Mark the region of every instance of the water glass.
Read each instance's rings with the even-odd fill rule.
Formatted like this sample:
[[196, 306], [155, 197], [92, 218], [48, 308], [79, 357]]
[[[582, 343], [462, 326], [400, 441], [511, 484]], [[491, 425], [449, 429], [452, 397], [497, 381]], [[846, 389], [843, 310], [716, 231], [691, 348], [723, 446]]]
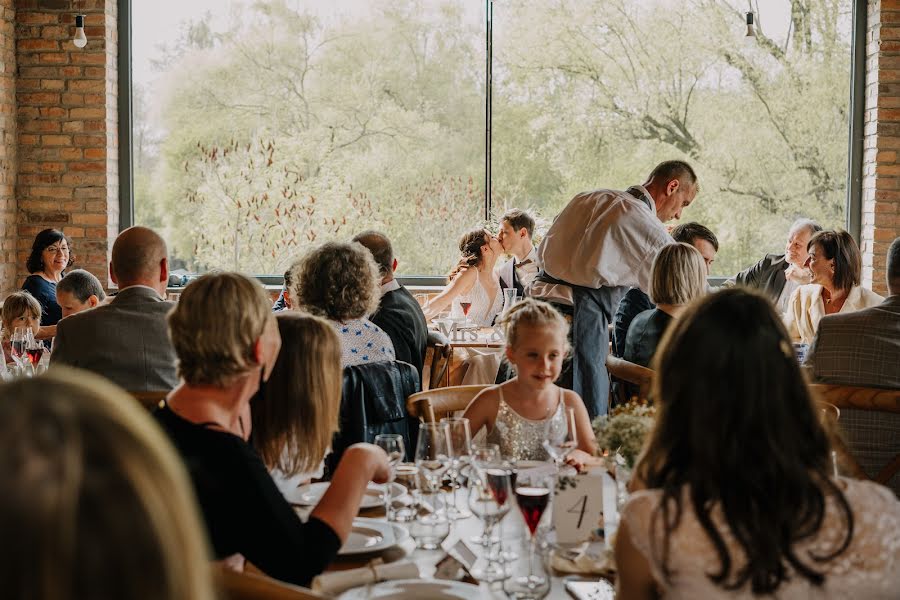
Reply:
[[578, 443], [574, 408], [566, 407], [565, 412], [566, 421], [564, 430], [552, 419], [549, 420], [546, 426], [543, 446], [559, 469], [568, 454], [577, 447]]
[[403, 438], [400, 434], [380, 434], [375, 437], [375, 445], [383, 449], [387, 455], [390, 470], [388, 480], [385, 487], [384, 498], [386, 515], [390, 512], [390, 508], [392, 503], [392, 484], [395, 478], [395, 471], [396, 467], [403, 459], [405, 455], [405, 450]]
[[408, 492], [406, 496], [394, 499], [388, 504], [387, 517], [389, 521], [400, 522], [410, 522], [416, 517], [419, 505], [418, 499], [419, 493], [419, 487], [418, 483], [419, 471], [415, 464], [407, 463], [400, 463], [395, 468], [395, 482], [407, 488]]

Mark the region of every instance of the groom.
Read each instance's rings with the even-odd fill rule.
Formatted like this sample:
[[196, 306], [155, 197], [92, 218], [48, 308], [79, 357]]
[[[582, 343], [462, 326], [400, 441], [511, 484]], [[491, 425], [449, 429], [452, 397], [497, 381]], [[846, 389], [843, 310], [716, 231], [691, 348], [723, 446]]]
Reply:
[[537, 254], [532, 241], [532, 237], [535, 225], [535, 219], [527, 212], [517, 209], [512, 209], [502, 216], [498, 238], [505, 252], [511, 255], [511, 259], [500, 266], [498, 272], [502, 289], [515, 288], [520, 295], [524, 296], [524, 290], [528, 287], [538, 274]]

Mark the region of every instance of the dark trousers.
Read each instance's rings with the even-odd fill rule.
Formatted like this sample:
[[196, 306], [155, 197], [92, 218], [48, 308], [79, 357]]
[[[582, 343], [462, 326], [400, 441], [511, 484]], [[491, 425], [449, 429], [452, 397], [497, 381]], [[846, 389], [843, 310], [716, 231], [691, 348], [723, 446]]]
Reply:
[[572, 387], [582, 398], [591, 418], [607, 414], [609, 402], [609, 377], [605, 364], [609, 348], [609, 335], [608, 326], [612, 320], [619, 302], [627, 291], [628, 287], [605, 287], [594, 289], [573, 286], [574, 304], [573, 318], [571, 330], [572, 346], [571, 374], [572, 378]]

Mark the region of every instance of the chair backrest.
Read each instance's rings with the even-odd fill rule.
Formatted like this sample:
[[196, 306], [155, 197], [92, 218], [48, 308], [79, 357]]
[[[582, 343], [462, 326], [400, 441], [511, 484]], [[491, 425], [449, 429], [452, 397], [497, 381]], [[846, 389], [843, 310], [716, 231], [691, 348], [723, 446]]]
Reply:
[[326, 457], [326, 477], [333, 473], [345, 449], [354, 443], [363, 442], [372, 443], [378, 434], [399, 434], [403, 436], [408, 454], [414, 451], [418, 430], [418, 421], [410, 416], [406, 409], [406, 398], [420, 389], [418, 371], [413, 365], [400, 361], [385, 361], [345, 367], [343, 371], [342, 399], [339, 417], [340, 429], [332, 441], [332, 453]]
[[[427, 340], [426, 359], [426, 364], [430, 364], [429, 372], [428, 389], [433, 389], [445, 386], [445, 382], [453, 349], [449, 340], [446, 336], [439, 332], [429, 331]], [[421, 388], [425, 389], [424, 381]]]
[[244, 572], [238, 572], [227, 569], [220, 568], [216, 574], [223, 600], [320, 600], [327, 597], [312, 591], [261, 575]]
[[409, 414], [424, 421], [429, 422], [439, 419], [455, 412], [464, 410], [473, 399], [484, 389], [491, 386], [487, 385], [465, 385], [463, 386], [450, 386], [419, 392], [408, 397], [406, 404]]
[[151, 411], [157, 408], [165, 399], [169, 393], [169, 391], [129, 391], [128, 393], [141, 403], [146, 409]]
[[608, 354], [605, 362], [608, 372], [613, 376], [638, 386], [639, 390], [639, 398], [643, 400], [648, 398], [654, 375], [653, 370], [612, 355]]
[[[900, 414], [900, 390], [893, 390], [854, 386], [847, 386], [827, 384], [810, 384], [809, 388], [816, 400], [833, 405], [838, 410], [849, 410], [868, 411], [876, 413], [883, 413]], [[853, 457], [853, 448], [847, 449], [839, 439], [837, 440], [838, 450], [847, 469], [854, 477], [869, 477], [862, 468], [856, 457]], [[880, 468], [872, 479], [881, 484], [887, 484], [896, 473], [900, 472], [900, 452], [889, 459], [886, 465]]]

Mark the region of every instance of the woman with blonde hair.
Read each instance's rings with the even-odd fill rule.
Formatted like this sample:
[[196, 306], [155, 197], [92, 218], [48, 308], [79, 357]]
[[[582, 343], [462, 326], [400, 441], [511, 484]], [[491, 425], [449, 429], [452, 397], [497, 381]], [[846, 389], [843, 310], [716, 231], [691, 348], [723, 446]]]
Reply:
[[281, 348], [269, 379], [262, 393], [251, 402], [253, 430], [253, 444], [282, 491], [286, 491], [313, 477], [321, 477], [323, 460], [329, 451], [333, 435], [337, 432], [342, 390], [341, 347], [336, 333], [327, 320], [297, 311], [282, 311], [276, 318], [282, 342]]
[[475, 229], [463, 235], [459, 242], [460, 259], [448, 276], [448, 285], [442, 292], [431, 299], [424, 307], [426, 319], [430, 320], [452, 304], [451, 315], [466, 318], [480, 326], [489, 327], [503, 308], [503, 296], [501, 292], [499, 277], [494, 268], [503, 251], [502, 247], [498, 239], [485, 229]]
[[666, 330], [682, 313], [690, 302], [704, 294], [707, 289], [707, 268], [702, 255], [694, 246], [684, 243], [676, 243], [662, 248], [654, 259], [651, 272], [651, 285], [650, 296], [657, 308], [639, 313], [630, 324], [626, 337], [624, 355], [625, 360], [647, 367], [650, 363], [658, 345]]
[[0, 520], [4, 541], [0, 555], [0, 582], [4, 597], [37, 600], [93, 599], [97, 600], [213, 600], [214, 595], [207, 543], [187, 475], [174, 449], [143, 408], [133, 398], [97, 375], [57, 366], [45, 375], [0, 385]]
[[225, 272], [205, 274], [187, 286], [168, 318], [170, 336], [178, 359], [178, 369], [182, 382], [154, 414], [187, 463], [217, 559], [224, 559], [239, 554], [268, 575], [287, 582], [308, 586], [312, 578], [328, 566], [349, 534], [369, 481], [384, 482], [389, 474], [386, 454], [371, 444], [358, 444], [346, 449], [327, 490], [306, 523], [302, 523], [271, 478], [262, 459], [249, 442], [252, 425], [250, 400], [270, 375], [282, 344], [269, 298], [261, 284], [243, 275]]

